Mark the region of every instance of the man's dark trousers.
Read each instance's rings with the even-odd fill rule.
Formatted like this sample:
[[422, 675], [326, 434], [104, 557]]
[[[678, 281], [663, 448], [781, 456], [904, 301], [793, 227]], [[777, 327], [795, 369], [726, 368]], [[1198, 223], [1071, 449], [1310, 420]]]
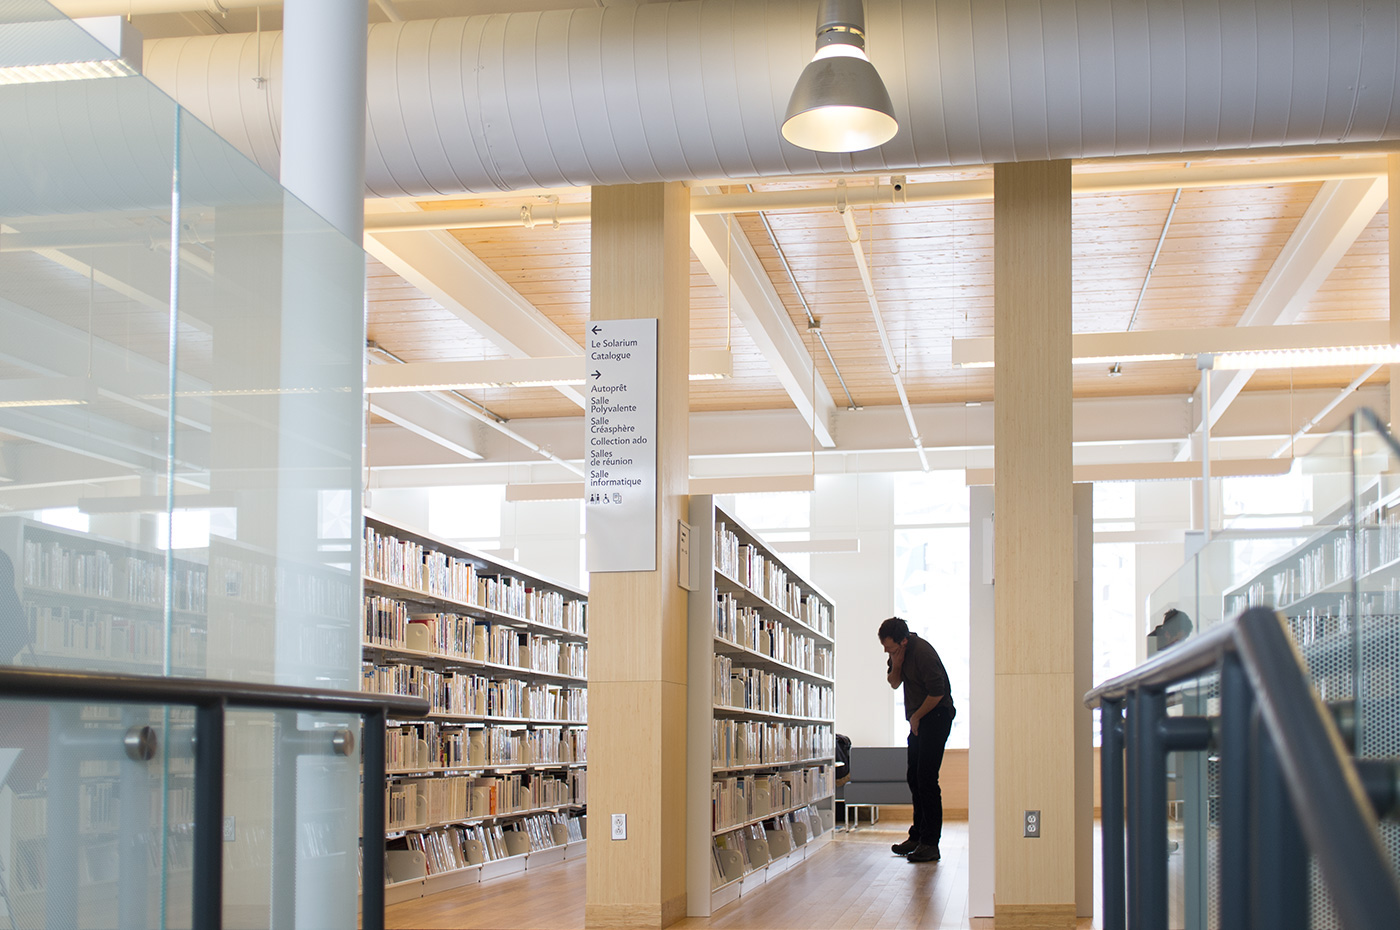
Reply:
[[938, 848], [941, 837], [943, 814], [939, 773], [954, 716], [941, 703], [920, 720], [918, 736], [911, 733], [908, 738], [908, 759], [907, 780], [913, 800], [913, 822], [910, 829], [910, 838], [920, 843]]

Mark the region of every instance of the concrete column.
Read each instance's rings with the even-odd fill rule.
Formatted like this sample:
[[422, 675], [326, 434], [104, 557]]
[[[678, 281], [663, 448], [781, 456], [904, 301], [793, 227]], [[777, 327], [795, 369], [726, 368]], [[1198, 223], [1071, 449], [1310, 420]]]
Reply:
[[[1074, 721], [1079, 695], [1075, 694], [1073, 585], [1071, 311], [1071, 169], [1068, 161], [998, 165], [995, 169], [995, 545], [996, 865], [995, 918], [998, 928], [1074, 928], [1076, 915]], [[1022, 837], [1025, 811], [1040, 811], [1040, 837]]]
[[[1392, 344], [1400, 343], [1400, 222], [1390, 222], [1388, 235], [1389, 247], [1389, 300], [1390, 340]], [[1400, 365], [1392, 365], [1390, 369], [1388, 422], [1393, 433], [1398, 425], [1396, 421], [1400, 414]], [[1400, 202], [1400, 154], [1390, 154], [1387, 159], [1390, 209]]]
[[[586, 925], [590, 927], [662, 928], [686, 915], [685, 804], [687, 592], [678, 586], [677, 525], [688, 511], [689, 190], [677, 183], [592, 188], [591, 318], [595, 320], [658, 318], [657, 571], [592, 574], [590, 587], [589, 764], [590, 847], [587, 859]], [[627, 839], [609, 840], [610, 816], [627, 814]]]
[[280, 179], [285, 187], [357, 244], [362, 241], [364, 211], [368, 4], [341, 0], [287, 0], [283, 11], [281, 156]]

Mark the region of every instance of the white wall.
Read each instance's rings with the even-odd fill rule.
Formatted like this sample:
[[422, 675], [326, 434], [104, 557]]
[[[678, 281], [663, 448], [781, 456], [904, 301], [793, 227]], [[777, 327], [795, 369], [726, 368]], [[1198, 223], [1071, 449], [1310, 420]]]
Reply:
[[[467, 539], [462, 541], [466, 547], [504, 550], [501, 554], [529, 570], [552, 580], [587, 589], [587, 580], [582, 571], [581, 553], [583, 525], [582, 501], [553, 501], [501, 502], [498, 506], [499, 534], [488, 540]], [[430, 489], [376, 489], [371, 494], [370, 509], [383, 518], [423, 531], [432, 531]]]
[[812, 556], [811, 580], [833, 600], [837, 625], [836, 688], [836, 731], [849, 736], [855, 746], [903, 746], [904, 734], [894, 732], [892, 707], [897, 694], [885, 683], [886, 659], [876, 635], [879, 623], [894, 613], [893, 478], [887, 474], [818, 475], [812, 505], [812, 535], [814, 539], [857, 537], [861, 552]]

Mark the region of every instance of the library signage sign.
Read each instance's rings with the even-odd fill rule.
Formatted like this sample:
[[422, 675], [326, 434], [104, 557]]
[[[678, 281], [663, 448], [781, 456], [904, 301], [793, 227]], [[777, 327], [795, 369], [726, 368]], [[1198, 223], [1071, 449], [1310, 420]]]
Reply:
[[588, 572], [654, 571], [657, 567], [656, 496], [657, 472], [657, 319], [648, 318], [590, 322], [587, 333], [587, 377], [585, 509], [586, 517], [586, 561]]

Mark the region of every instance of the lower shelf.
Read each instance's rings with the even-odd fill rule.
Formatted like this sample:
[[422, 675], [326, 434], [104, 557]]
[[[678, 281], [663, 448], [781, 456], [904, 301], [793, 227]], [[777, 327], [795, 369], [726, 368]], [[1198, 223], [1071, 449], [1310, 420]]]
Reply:
[[580, 858], [586, 854], [586, 839], [529, 853], [469, 866], [461, 869], [387, 885], [385, 893], [386, 905], [396, 904], [468, 885], [504, 877], [529, 870], [544, 868], [568, 860]]
[[801, 863], [829, 844], [832, 838], [832, 829], [827, 829], [818, 837], [736, 880], [714, 889], [711, 894], [710, 909], [711, 916], [720, 908], [737, 900], [743, 895], [750, 892], [791, 868]]

